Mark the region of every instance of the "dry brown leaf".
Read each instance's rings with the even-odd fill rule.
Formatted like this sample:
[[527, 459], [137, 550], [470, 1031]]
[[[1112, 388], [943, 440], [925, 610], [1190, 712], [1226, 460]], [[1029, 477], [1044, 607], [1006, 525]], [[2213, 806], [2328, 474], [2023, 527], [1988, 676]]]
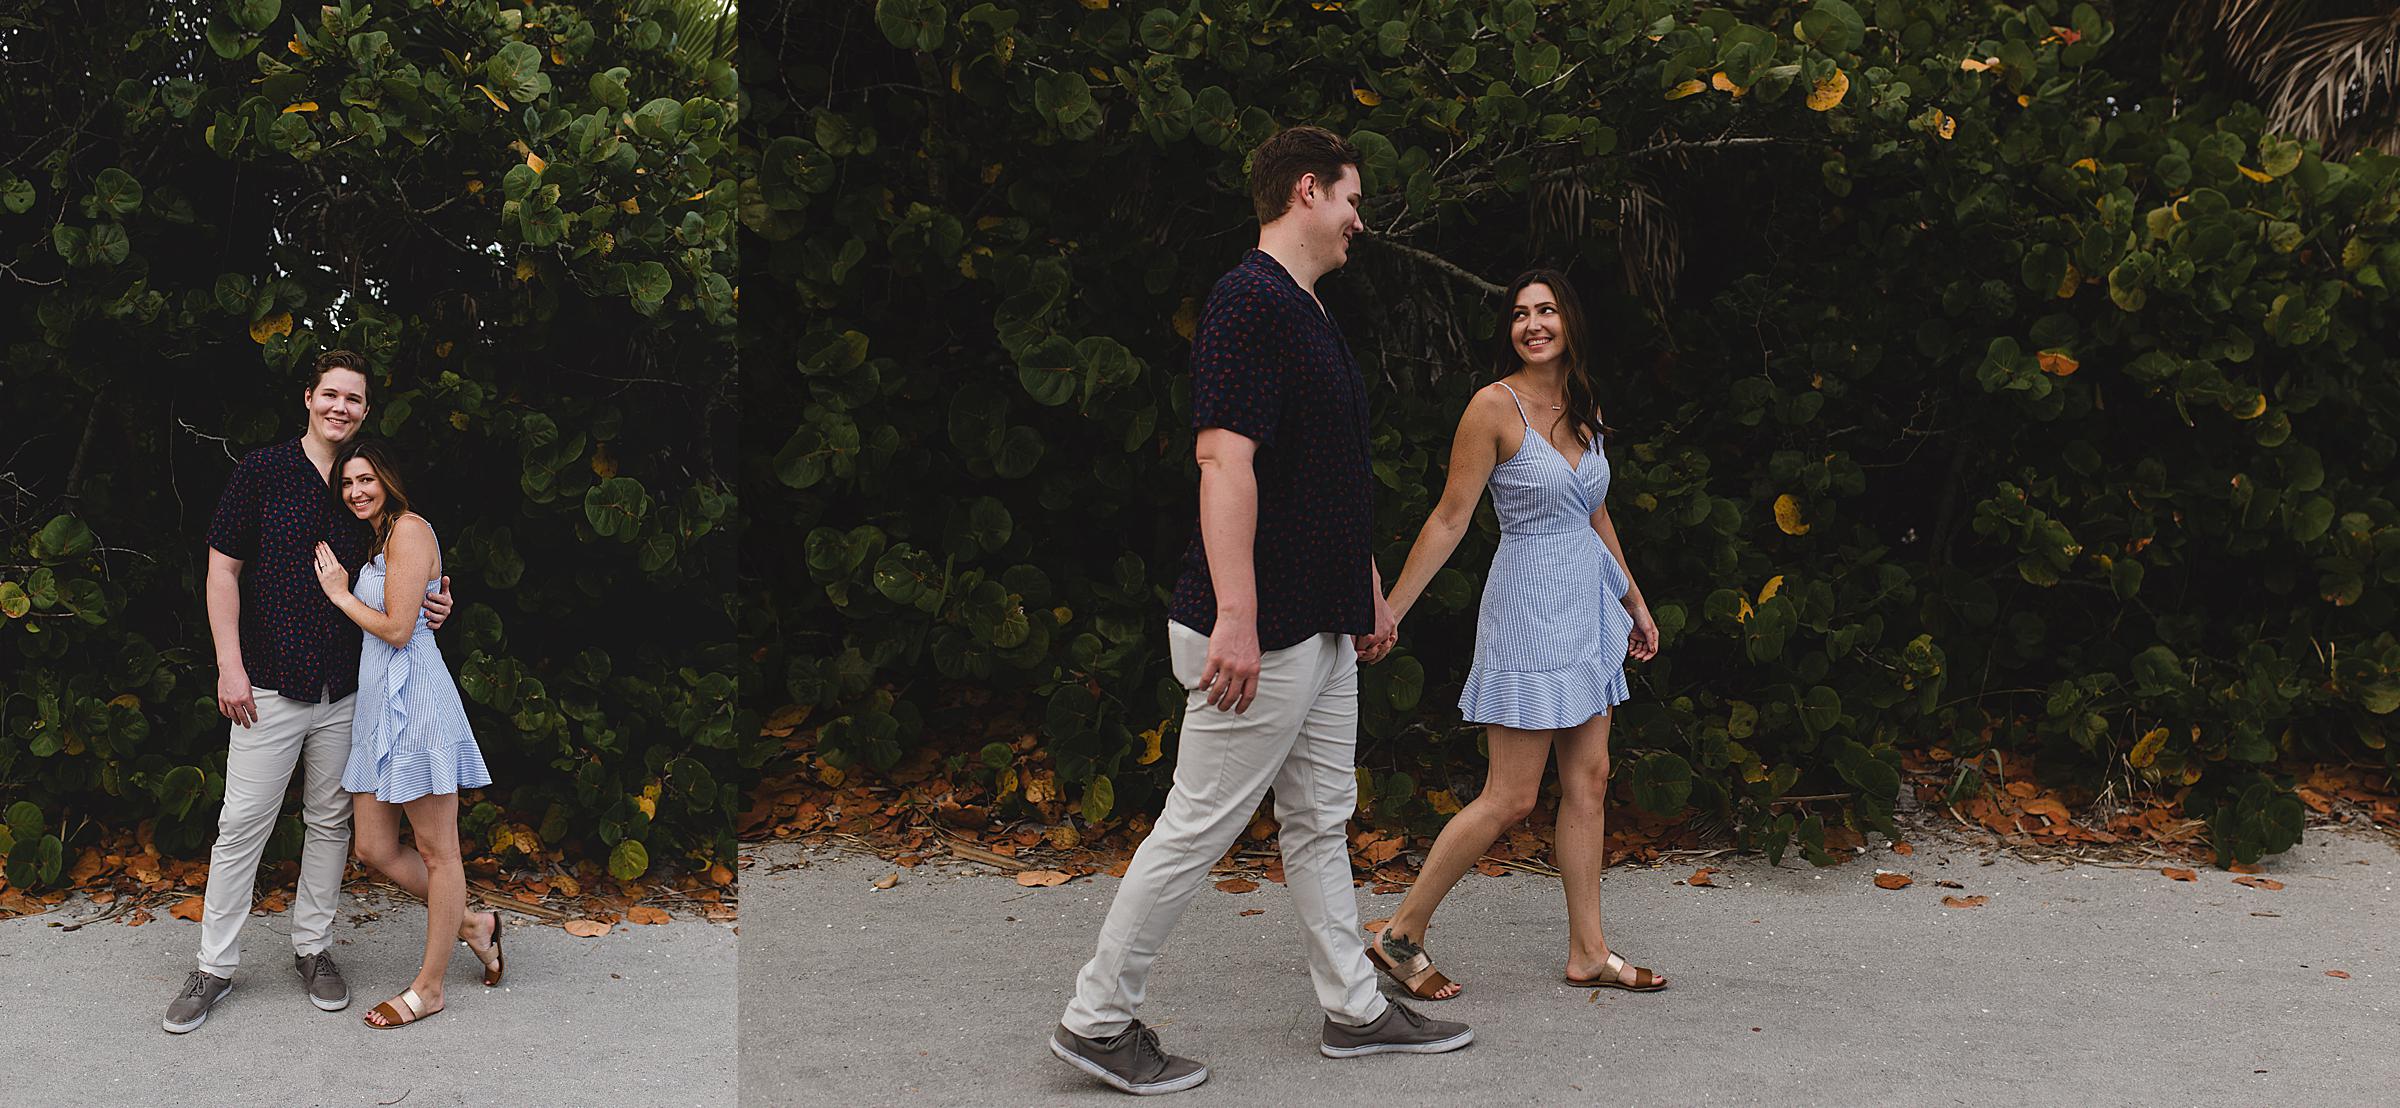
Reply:
[[170, 915], [175, 918], [195, 922], [200, 920], [205, 907], [204, 896], [188, 896], [170, 909]]
[[896, 886], [899, 881], [899, 873], [895, 871], [883, 876], [872, 882], [872, 887], [877, 890], [887, 890]]
[[1236, 877], [1217, 882], [1215, 887], [1221, 891], [1233, 894], [1244, 894], [1255, 891], [1260, 887], [1257, 882], [1244, 878]]
[[2192, 870], [2173, 867], [2162, 867], [2160, 873], [2176, 881], [2191, 882], [2196, 881], [2197, 876], [2196, 872]]
[[1913, 884], [1913, 878], [1903, 874], [1886, 872], [1875, 874], [1874, 883], [1877, 887], [1889, 890], [1897, 890]]
[[2274, 891], [2280, 890], [2285, 887], [2283, 883], [2269, 878], [2245, 875], [2233, 878], [2234, 883], [2250, 887]]
[[582, 938], [598, 937], [607, 933], [610, 929], [608, 925], [592, 919], [576, 919], [567, 921], [562, 927], [570, 934]]
[[1063, 884], [1071, 879], [1070, 875], [1056, 870], [1027, 870], [1017, 874], [1016, 879], [1017, 883], [1026, 887], [1052, 887]]
[[1249, 917], [1263, 914], [1264, 909], [1252, 908], [1254, 909], [1244, 909], [1238, 914], [1242, 917]]
[[1893, 844], [1892, 851], [1897, 854], [1905, 856], [1914, 854], [1914, 849], [1912, 845], [1904, 840]]
[[2349, 979], [2351, 975], [2345, 971], [2339, 970], [2324, 971], [2326, 976], [2345, 980]]
[[148, 922], [153, 918], [150, 912], [144, 908], [136, 908], [125, 917], [125, 925], [131, 927], [138, 927]]
[[1716, 868], [1704, 866], [1698, 868], [1685, 882], [1688, 886], [1718, 888], [1711, 879], [1711, 875], [1718, 872]]
[[1978, 907], [1988, 902], [1988, 896], [1982, 895], [1967, 896], [1963, 897], [1946, 895], [1942, 899], [1943, 906], [1947, 908], [1971, 908]]
[[1957, 881], [1948, 879], [1942, 879], [1935, 882], [1937, 887], [1956, 889], [1963, 889], [1963, 884]]
[[626, 915], [629, 922], [639, 925], [661, 925], [670, 922], [673, 917], [665, 910], [645, 905], [632, 907]]

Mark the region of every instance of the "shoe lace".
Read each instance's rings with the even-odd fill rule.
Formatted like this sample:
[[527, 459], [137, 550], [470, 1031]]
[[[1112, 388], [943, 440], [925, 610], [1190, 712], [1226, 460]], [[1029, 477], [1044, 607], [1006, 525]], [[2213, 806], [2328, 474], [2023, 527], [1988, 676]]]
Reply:
[[321, 951], [304, 957], [302, 964], [302, 974], [311, 980], [334, 967], [332, 961], [327, 953]]
[[1158, 1036], [1155, 1030], [1137, 1023], [1133, 1046], [1138, 1058], [1143, 1061], [1164, 1066], [1165, 1056], [1159, 1044]]
[[186, 984], [179, 998], [192, 998], [204, 995], [206, 987], [206, 975], [204, 971], [194, 970], [188, 975]]

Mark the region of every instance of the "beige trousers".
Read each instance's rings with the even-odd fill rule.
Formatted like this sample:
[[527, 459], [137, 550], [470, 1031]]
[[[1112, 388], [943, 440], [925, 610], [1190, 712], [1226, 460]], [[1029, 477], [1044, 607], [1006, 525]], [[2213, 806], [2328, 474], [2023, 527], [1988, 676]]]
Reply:
[[297, 890], [289, 916], [295, 952], [310, 955], [328, 947], [350, 843], [352, 802], [340, 783], [350, 749], [355, 695], [316, 705], [288, 699], [273, 690], [253, 688], [259, 716], [253, 727], [231, 725], [223, 805], [205, 893], [198, 967], [219, 977], [230, 977], [239, 961], [239, 933], [251, 910], [257, 870], [275, 826], [296, 765], [304, 767], [302, 805], [305, 834]]

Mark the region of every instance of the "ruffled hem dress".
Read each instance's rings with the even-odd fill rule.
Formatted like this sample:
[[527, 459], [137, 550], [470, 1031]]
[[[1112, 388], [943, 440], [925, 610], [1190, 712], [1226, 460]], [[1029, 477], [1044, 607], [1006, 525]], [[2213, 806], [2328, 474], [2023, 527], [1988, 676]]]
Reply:
[[1573, 466], [1528, 421], [1517, 453], [1496, 467], [1489, 482], [1502, 535], [1482, 592], [1473, 663], [1459, 703], [1464, 720], [1531, 731], [1576, 727], [1631, 697], [1624, 667], [1633, 625], [1622, 604], [1631, 581], [1589, 522], [1604, 500], [1611, 473], [1598, 441]]
[[[396, 648], [371, 634], [364, 634], [360, 660], [358, 700], [352, 727], [352, 745], [341, 783], [346, 792], [374, 794], [377, 800], [398, 805], [428, 795], [451, 793], [492, 783], [453, 679], [444, 664], [422, 609], [407, 645]], [[383, 612], [388, 568], [380, 553], [361, 569], [353, 594], [376, 610]], [[428, 595], [438, 589], [438, 574], [427, 585]]]

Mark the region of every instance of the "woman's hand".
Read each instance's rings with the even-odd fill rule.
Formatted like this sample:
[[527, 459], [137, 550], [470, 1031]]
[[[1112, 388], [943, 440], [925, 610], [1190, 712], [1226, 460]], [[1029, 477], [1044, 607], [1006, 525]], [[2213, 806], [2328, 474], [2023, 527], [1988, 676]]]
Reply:
[[317, 545], [314, 557], [314, 567], [319, 583], [330, 598], [348, 594], [350, 589], [349, 574], [327, 543], [321, 542]]
[[1629, 655], [1637, 661], [1647, 661], [1655, 657], [1659, 644], [1659, 631], [1645, 603], [1640, 601], [1634, 601], [1626, 605], [1634, 623], [1629, 640]]

